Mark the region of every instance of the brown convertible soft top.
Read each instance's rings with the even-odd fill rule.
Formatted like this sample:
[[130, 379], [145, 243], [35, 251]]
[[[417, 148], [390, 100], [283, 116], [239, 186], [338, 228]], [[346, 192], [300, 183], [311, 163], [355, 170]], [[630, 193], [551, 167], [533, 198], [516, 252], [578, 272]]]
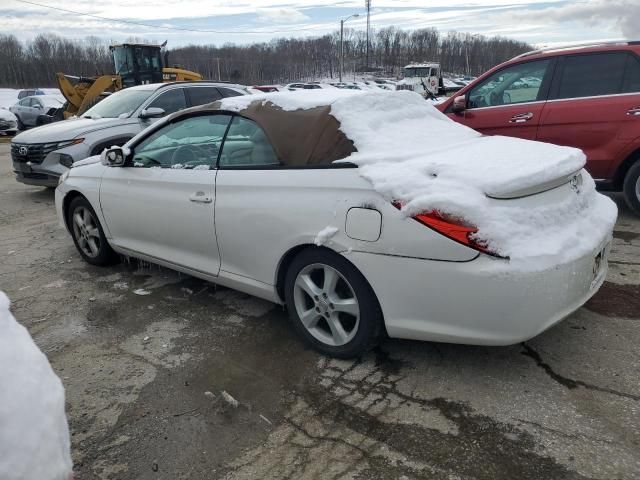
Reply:
[[[238, 114], [254, 121], [261, 126], [274, 149], [281, 163], [286, 166], [312, 166], [327, 165], [337, 160], [344, 159], [357, 150], [352, 141], [347, 138], [339, 128], [340, 124], [330, 113], [330, 105], [290, 111], [286, 111], [270, 102], [261, 99], [250, 103], [248, 107], [237, 112], [228, 112]], [[185, 110], [175, 114], [173, 118], [177, 119], [198, 112], [220, 112], [225, 111], [221, 100], [213, 103]]]

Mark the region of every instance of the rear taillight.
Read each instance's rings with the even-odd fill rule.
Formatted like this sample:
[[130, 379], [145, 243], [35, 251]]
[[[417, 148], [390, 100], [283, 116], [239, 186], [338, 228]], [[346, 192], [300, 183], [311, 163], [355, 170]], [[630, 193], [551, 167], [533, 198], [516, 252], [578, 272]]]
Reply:
[[[412, 218], [424, 225], [454, 241], [481, 252], [493, 256], [502, 257], [491, 250], [487, 247], [488, 246], [474, 237], [478, 230], [475, 226], [469, 224], [462, 219], [444, 214], [437, 211], [432, 211], [413, 216]], [[401, 210], [401, 205], [395, 201], [394, 206]]]

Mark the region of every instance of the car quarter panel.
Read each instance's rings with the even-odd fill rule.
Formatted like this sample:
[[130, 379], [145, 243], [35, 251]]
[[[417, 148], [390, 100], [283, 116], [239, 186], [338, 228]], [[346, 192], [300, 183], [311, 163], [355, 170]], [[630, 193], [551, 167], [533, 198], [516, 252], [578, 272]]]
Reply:
[[388, 335], [395, 338], [483, 345], [511, 345], [531, 338], [562, 320], [580, 307], [598, 290], [606, 275], [606, 253], [601, 263], [596, 263], [596, 257], [605, 247], [610, 239], [604, 239], [600, 249], [592, 252], [573, 262], [547, 270], [535, 272], [521, 272], [509, 268], [505, 260], [482, 256], [472, 262], [450, 263], [354, 252], [349, 258], [369, 281], [380, 302]]
[[[349, 258], [350, 253], [359, 251], [454, 261], [468, 261], [478, 256], [477, 252], [443, 237], [412, 219], [403, 217], [399, 211], [372, 189], [370, 183], [361, 177], [356, 168], [219, 170], [216, 182], [216, 232], [221, 258], [221, 276], [229, 273], [253, 279], [271, 285], [275, 285], [278, 266], [284, 255], [293, 247], [306, 244], [319, 244], [345, 254]], [[349, 238], [345, 232], [347, 213], [352, 207], [363, 207], [379, 210], [383, 216], [380, 237], [375, 241], [365, 241]], [[327, 227], [336, 229], [335, 234], [321, 235]]]

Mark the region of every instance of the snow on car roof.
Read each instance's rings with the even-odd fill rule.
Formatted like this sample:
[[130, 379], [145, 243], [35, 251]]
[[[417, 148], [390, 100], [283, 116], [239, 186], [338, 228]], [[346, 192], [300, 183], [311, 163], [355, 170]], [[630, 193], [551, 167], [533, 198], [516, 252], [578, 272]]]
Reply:
[[[329, 163], [344, 160], [358, 165], [360, 174], [372, 183], [373, 187], [388, 200], [401, 202], [406, 216], [435, 210], [464, 219], [478, 228], [477, 237], [488, 245], [490, 249], [506, 257], [528, 260], [527, 268], [546, 268], [560, 261], [570, 261], [598, 247], [593, 242], [604, 237], [615, 223], [617, 209], [612, 201], [596, 192], [593, 179], [583, 170], [583, 184], [575, 194], [556, 203], [544, 202], [539, 207], [524, 209], [514, 206], [512, 202], [489, 198], [531, 188], [571, 176], [583, 168], [587, 157], [578, 149], [502, 136], [485, 136], [450, 119], [416, 93], [408, 91], [355, 91], [334, 89], [275, 93], [229, 98], [195, 109], [235, 111], [254, 120], [262, 126], [277, 153], [290, 152], [296, 165]], [[309, 156], [294, 157], [301, 152]]]

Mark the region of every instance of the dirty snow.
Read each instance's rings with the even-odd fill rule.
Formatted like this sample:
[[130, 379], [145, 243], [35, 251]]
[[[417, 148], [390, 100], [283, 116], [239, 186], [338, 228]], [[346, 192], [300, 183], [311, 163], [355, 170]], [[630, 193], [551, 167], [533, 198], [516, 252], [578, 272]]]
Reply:
[[53, 371], [47, 359], [34, 343], [26, 329], [15, 321], [9, 310], [9, 299], [0, 290], [0, 476], [1, 480], [68, 480], [72, 472], [69, 431], [65, 411], [65, 397], [63, 385]]
[[314, 243], [318, 246], [322, 246], [339, 231], [338, 228], [331, 226], [327, 226], [322, 230], [315, 236]]
[[580, 171], [585, 164], [585, 155], [578, 149], [500, 136], [485, 136], [451, 120], [415, 93], [407, 91], [383, 92], [345, 92], [337, 90], [279, 93], [224, 99], [222, 103], [225, 109], [241, 109], [253, 100], [270, 101], [286, 110], [331, 104], [331, 113], [341, 124], [341, 129], [354, 143], [358, 151], [347, 160], [358, 165], [360, 175], [369, 180], [377, 191], [390, 201], [398, 201], [404, 205], [402, 211], [407, 216], [435, 210], [464, 219], [478, 228], [477, 238], [495, 252], [511, 259], [510, 267], [526, 270], [543, 270], [561, 263], [567, 263], [594, 251], [611, 232], [617, 216], [617, 208], [610, 199], [596, 192], [594, 182], [586, 171], [582, 171], [583, 185], [577, 194], [568, 195], [561, 201], [522, 208], [522, 202], [489, 199], [487, 195], [505, 193], [528, 188]]

